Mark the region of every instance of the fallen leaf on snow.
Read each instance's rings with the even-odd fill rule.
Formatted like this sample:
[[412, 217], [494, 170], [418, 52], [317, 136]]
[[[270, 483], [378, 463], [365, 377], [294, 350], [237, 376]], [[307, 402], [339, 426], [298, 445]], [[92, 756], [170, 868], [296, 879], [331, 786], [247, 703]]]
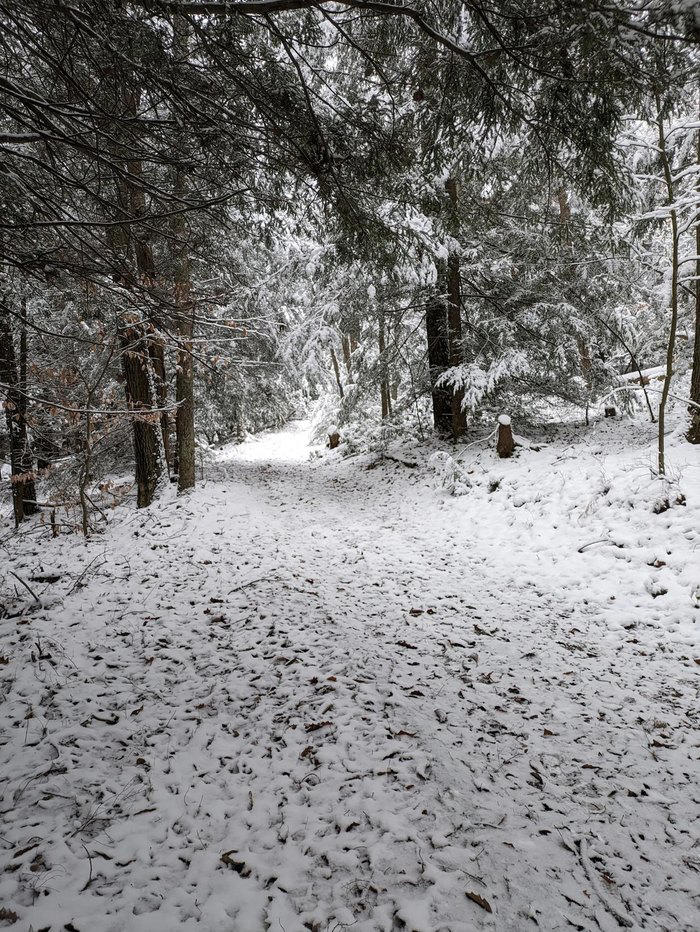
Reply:
[[220, 860], [227, 866], [233, 869], [242, 877], [248, 877], [251, 872], [250, 868], [246, 865], [245, 861], [236, 861], [229, 856], [235, 852], [235, 849], [231, 849], [230, 851], [222, 853]]
[[478, 905], [487, 912], [492, 913], [492, 908], [489, 902], [483, 897], [477, 893], [466, 891], [466, 896], [471, 900]]

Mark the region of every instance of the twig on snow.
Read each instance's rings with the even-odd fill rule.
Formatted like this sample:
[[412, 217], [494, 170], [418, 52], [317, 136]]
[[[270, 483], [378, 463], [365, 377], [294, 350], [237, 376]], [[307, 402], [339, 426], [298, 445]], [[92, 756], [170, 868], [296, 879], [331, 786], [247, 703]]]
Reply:
[[577, 552], [582, 553], [589, 547], [597, 544], [604, 543], [611, 543], [616, 545], [614, 541], [610, 538], [603, 538], [585, 544], [578, 548]]
[[22, 578], [12, 571], [9, 571], [11, 575], [15, 577], [30, 593], [38, 604], [42, 604], [36, 594], [33, 590]]
[[[100, 556], [105, 556], [103, 552], [92, 559], [87, 565], [71, 587], [67, 592], [65, 597], [68, 597], [81, 582], [83, 578], [86, 574], [90, 568]], [[106, 556], [104, 561], [106, 563]]]
[[452, 458], [459, 463], [466, 452], [470, 447], [495, 438], [498, 431], [497, 426], [489, 435], [475, 440], [465, 445], [456, 456]]
[[92, 882], [93, 878], [92, 863], [92, 859], [86, 846], [82, 844], [88, 858], [89, 862], [89, 877], [84, 886], [82, 887], [80, 892], [84, 892], [89, 887]]
[[229, 590], [229, 594], [234, 592], [239, 591], [251, 585], [253, 585], [259, 582], [263, 582], [275, 578], [274, 576], [264, 576], [255, 578], [242, 583], [236, 586]]

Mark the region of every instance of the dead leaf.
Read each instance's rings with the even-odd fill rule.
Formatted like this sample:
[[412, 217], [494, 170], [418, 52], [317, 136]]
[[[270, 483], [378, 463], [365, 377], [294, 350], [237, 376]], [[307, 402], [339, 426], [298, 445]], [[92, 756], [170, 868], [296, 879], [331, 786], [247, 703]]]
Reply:
[[244, 861], [238, 861], [234, 860], [229, 856], [235, 852], [235, 848], [231, 850], [222, 854], [220, 859], [226, 866], [230, 867], [238, 873], [242, 877], [247, 877], [250, 875], [251, 871]]
[[483, 909], [489, 913], [492, 913], [492, 908], [489, 902], [483, 897], [477, 893], [466, 891], [466, 896], [471, 900], [478, 905]]

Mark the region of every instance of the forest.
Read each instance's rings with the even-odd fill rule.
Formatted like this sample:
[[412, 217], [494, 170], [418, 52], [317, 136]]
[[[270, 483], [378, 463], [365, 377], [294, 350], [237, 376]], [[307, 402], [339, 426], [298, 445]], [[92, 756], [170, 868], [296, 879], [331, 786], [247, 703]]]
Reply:
[[435, 932], [700, 928], [700, 848], [697, 806], [700, 553], [700, 4], [688, 0], [0, 0], [0, 927], [49, 932], [328, 930]]

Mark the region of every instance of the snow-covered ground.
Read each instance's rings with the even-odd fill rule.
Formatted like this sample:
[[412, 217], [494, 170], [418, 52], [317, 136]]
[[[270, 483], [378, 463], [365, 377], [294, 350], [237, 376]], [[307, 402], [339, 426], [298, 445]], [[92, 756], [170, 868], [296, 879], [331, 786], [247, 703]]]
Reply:
[[651, 477], [653, 427], [616, 421], [554, 433], [550, 442], [503, 463], [477, 445], [464, 452], [472, 488], [459, 499], [436, 492], [425, 452], [401, 450], [394, 460], [330, 455], [310, 460], [302, 424], [221, 452], [194, 494], [177, 499], [171, 489], [147, 511], [116, 510], [110, 531], [85, 543], [79, 537], [32, 534], [7, 544], [6, 565], [34, 590], [41, 605], [7, 572], [0, 661], [3, 700], [0, 739], [0, 927], [88, 932], [214, 930], [467, 932], [473, 930], [700, 929], [698, 714], [700, 583], [700, 466], [697, 449], [670, 439], [673, 483], [667, 488]]

